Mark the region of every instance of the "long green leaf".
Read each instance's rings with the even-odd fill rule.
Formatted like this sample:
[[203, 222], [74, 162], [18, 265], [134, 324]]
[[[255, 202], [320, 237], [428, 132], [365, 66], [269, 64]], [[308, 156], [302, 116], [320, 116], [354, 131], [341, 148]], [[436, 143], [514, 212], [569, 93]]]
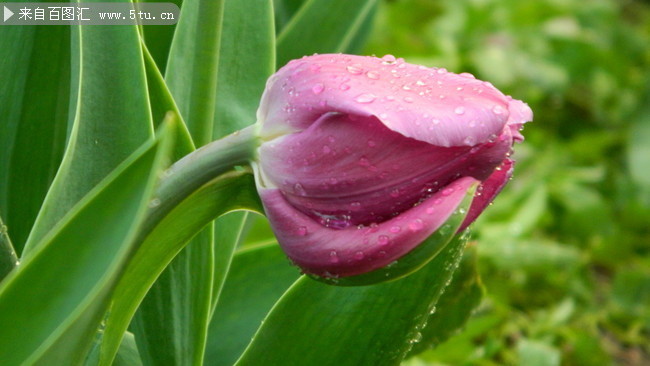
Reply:
[[473, 312], [480, 303], [483, 295], [483, 290], [478, 273], [476, 247], [470, 247], [465, 253], [459, 267], [449, 285], [438, 301], [435, 310], [430, 315], [425, 325], [421, 331], [422, 340], [415, 344], [409, 355], [414, 355], [437, 346], [459, 331], [465, 324]]
[[[204, 347], [211, 308], [214, 266], [213, 239], [213, 227], [211, 224], [189, 242], [154, 283], [135, 316], [131, 327], [143, 361], [145, 365], [197, 365], [202, 363]], [[214, 101], [223, 7], [223, 1], [204, 2], [189, 0], [184, 2], [171, 46], [166, 74], [167, 83], [181, 114], [187, 121], [192, 140], [202, 145], [212, 140], [212, 122], [214, 111]], [[191, 152], [177, 149], [180, 157]]]
[[141, 366], [142, 364], [140, 357], [134, 337], [132, 333], [127, 332], [124, 336], [121, 344], [115, 359], [113, 366]]
[[[159, 69], [164, 70], [166, 69], [167, 60], [176, 27], [176, 25], [141, 25], [142, 36], [153, 58]], [[183, 0], [171, 0], [171, 2], [182, 8]], [[138, 2], [161, 2], [158, 0], [141, 0]]]
[[300, 275], [298, 269], [289, 265], [286, 257], [276, 242], [272, 244], [245, 249], [238, 252], [233, 259], [232, 265], [209, 329], [208, 345], [206, 351], [206, 359], [211, 366], [230, 366], [235, 362], [244, 350], [265, 316], [277, 300], [291, 285]]
[[254, 123], [256, 119], [256, 112], [267, 78], [275, 71], [275, 41], [272, 0], [225, 0], [225, 7], [218, 68], [218, 78], [216, 96], [216, 109], [214, 115], [214, 124], [213, 139], [219, 138]]
[[132, 259], [126, 272], [116, 289], [104, 332], [104, 337], [101, 344], [100, 365], [110, 365], [124, 333], [134, 313], [150, 287], [164, 269], [189, 240], [204, 226], [223, 213], [242, 208], [260, 207], [251, 172], [233, 172], [213, 181], [177, 205], [175, 209], [161, 221], [148, 236]]
[[[275, 36], [272, 0], [225, 0], [224, 16], [220, 47], [213, 138], [217, 139], [255, 122], [257, 108], [268, 77], [272, 74], [275, 68]], [[235, 212], [216, 219], [214, 241], [215, 267], [213, 279], [212, 302], [211, 307], [214, 312], [235, 249], [242, 238], [241, 234], [247, 227], [249, 220], [249, 212]]]
[[78, 101], [75, 119], [70, 138], [61, 166], [55, 177], [26, 245], [25, 252], [29, 252], [64, 215], [82, 197], [144, 142], [152, 137], [153, 130], [147, 92], [143, 60], [137, 28], [133, 26], [79, 26], [79, 38], [78, 47], [72, 50], [73, 57], [79, 57], [80, 75]]
[[4, 224], [0, 216], [0, 281], [12, 270], [18, 265], [18, 259], [14, 248], [10, 238], [7, 231], [7, 228]]
[[214, 258], [212, 245], [213, 231], [212, 224], [205, 228], [201, 230], [173, 260], [158, 278], [145, 297], [131, 323], [131, 329], [136, 336], [136, 342], [144, 365], [202, 365], [208, 323], [211, 307], [212, 281]]
[[63, 155], [66, 137], [70, 88], [70, 26], [55, 26], [47, 27], [31, 26], [9, 27], [0, 27], [0, 48], [3, 54], [0, 60], [0, 112], [1, 120], [0, 143], [0, 206], [17, 250], [20, 253]]
[[214, 237], [214, 263], [213, 282], [210, 319], [212, 318], [227, 275], [228, 275], [232, 259], [236, 248], [240, 245], [242, 240], [250, 225], [252, 213], [248, 211], [235, 211], [222, 216], [215, 220], [214, 224], [215, 228]]
[[151, 286], [163, 270], [183, 247], [199, 230], [216, 217], [234, 209], [251, 207], [261, 210], [250, 169], [234, 169], [239, 164], [245, 164], [251, 157], [257, 143], [253, 128], [232, 135], [195, 152], [176, 164], [166, 172], [157, 192], [156, 204], [151, 207], [147, 222], [139, 240], [142, 244], [133, 257], [127, 272], [118, 285], [111, 310], [100, 343], [100, 365], [110, 365], [125, 331], [138, 306]]
[[444, 290], [462, 256], [466, 241], [457, 236], [437, 256], [424, 267], [410, 276], [391, 282], [362, 287], [346, 287], [330, 286], [305, 277], [297, 281], [276, 304], [265, 320], [243, 355], [236, 365], [334, 365], [338, 366], [353, 365], [397, 365], [421, 337], [420, 331], [441, 294]]
[[277, 65], [282, 66], [292, 59], [315, 53], [329, 53], [346, 52], [353, 44], [359, 32], [377, 4], [377, 0], [309, 0], [299, 10], [278, 36], [277, 45]]
[[283, 29], [290, 21], [299, 9], [305, 2], [305, 0], [273, 0], [276, 28], [276, 33], [280, 33]]
[[42, 240], [31, 254], [0, 284], [0, 359], [3, 365], [31, 364], [36, 362], [51, 365], [67, 365], [80, 363], [93, 342], [93, 336], [110, 301], [109, 297], [114, 284], [128, 256], [143, 218], [162, 164], [166, 159], [167, 144], [156, 141], [150, 141], [80, 200], [55, 226]]
[[167, 84], [197, 146], [201, 146], [212, 140], [212, 129], [215, 106], [215, 99], [220, 43], [220, 35], [223, 17], [224, 0], [207, 1], [193, 0], [186, 0], [183, 4], [171, 47], [165, 77]]

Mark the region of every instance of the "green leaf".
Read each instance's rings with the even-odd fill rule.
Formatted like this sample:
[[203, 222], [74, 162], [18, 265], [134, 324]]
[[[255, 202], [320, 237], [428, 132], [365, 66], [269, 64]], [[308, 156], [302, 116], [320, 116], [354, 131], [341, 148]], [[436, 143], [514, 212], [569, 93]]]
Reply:
[[146, 295], [131, 323], [131, 327], [144, 365], [202, 365], [212, 298], [212, 280], [214, 257], [212, 243], [213, 229], [211, 224], [199, 232], [165, 269]]
[[117, 354], [114, 362], [112, 366], [141, 366], [142, 364], [134, 337], [132, 333], [126, 332], [123, 339]]
[[[149, 50], [159, 69], [164, 70], [167, 68], [166, 67], [172, 40], [176, 29], [176, 24], [172, 25], [142, 25], [141, 27], [143, 40]], [[170, 0], [169, 2], [176, 4], [180, 9], [182, 7], [183, 0]], [[141, 0], [138, 2], [161, 2], [158, 0]]]
[[299, 276], [298, 270], [289, 264], [287, 259], [277, 243], [273, 244], [247, 248], [237, 252], [234, 258], [219, 301], [209, 328], [208, 344], [206, 350], [206, 359], [214, 366], [230, 366], [235, 362], [244, 350], [265, 316], [277, 300]]
[[274, 0], [273, 4], [275, 16], [276, 29], [276, 33], [280, 33], [284, 27], [288, 24], [291, 19], [299, 9], [305, 2], [305, 0]]
[[240, 244], [244, 235], [248, 230], [251, 222], [252, 213], [248, 211], [235, 211], [222, 216], [216, 219], [214, 223], [215, 227], [214, 238], [214, 250], [215, 254], [214, 261], [213, 286], [212, 291], [211, 311], [210, 318], [212, 318], [227, 275], [228, 275], [231, 263], [235, 250]]
[[470, 247], [465, 252], [459, 268], [454, 275], [450, 283], [440, 298], [421, 332], [422, 340], [414, 345], [409, 355], [414, 355], [437, 346], [459, 331], [464, 325], [480, 302], [483, 295], [483, 291], [477, 269], [477, 256], [475, 247]]
[[[207, 224], [215, 218], [229, 211], [245, 208], [261, 210], [251, 171], [245, 168], [233, 169], [237, 164], [242, 164], [249, 159], [257, 143], [250, 129], [239, 134], [229, 136], [193, 153], [177, 163], [165, 173], [139, 239], [142, 244], [133, 256], [128, 268], [117, 287], [113, 301], [100, 344], [100, 364], [107, 365], [111, 363], [123, 335], [132, 317], [145, 295], [156, 279], [191, 238]], [[211, 298], [211, 290], [206, 293]]]
[[[213, 136], [214, 140], [256, 122], [256, 111], [268, 77], [272, 74], [275, 68], [275, 35], [272, 0], [225, 0], [223, 26], [221, 36]], [[215, 257], [212, 296], [212, 312], [214, 312], [229, 269], [233, 254], [249, 224], [250, 212], [235, 212], [219, 218], [215, 222], [214, 251]]]
[[543, 342], [526, 339], [521, 339], [517, 345], [517, 351], [520, 364], [534, 366], [559, 366], [561, 358], [559, 350]]
[[149, 96], [153, 121], [156, 126], [172, 113], [177, 120], [175, 124], [176, 130], [175, 134], [177, 137], [175, 141], [174, 151], [172, 155], [176, 160], [188, 153], [195, 150], [195, 146], [173, 98], [165, 83], [164, 79], [152, 56], [145, 46], [143, 51]]
[[10, 238], [7, 231], [7, 228], [4, 224], [0, 216], [0, 281], [12, 270], [16, 267], [18, 263], [18, 259], [13, 246]]
[[0, 114], [3, 123], [0, 129], [0, 206], [16, 247], [20, 253], [61, 160], [65, 146], [70, 94], [70, 26], [22, 26], [18, 27], [0, 27], [0, 49], [4, 50], [0, 61]]
[[373, 13], [373, 9], [377, 4], [377, 0], [359, 0], [355, 1], [343, 0], [309, 0], [299, 10], [278, 36], [277, 43], [277, 65], [282, 66], [291, 60], [315, 53], [333, 53], [346, 52], [352, 45], [367, 18]]
[[168, 143], [156, 141], [149, 142], [95, 187], [72, 208], [21, 263], [0, 285], [0, 358], [5, 365], [30, 364], [37, 362], [50, 365], [67, 365], [81, 363], [92, 343], [94, 334], [104, 313], [110, 302], [111, 291], [130, 253], [138, 229], [142, 222], [162, 164], [166, 159]]
[[[200, 364], [202, 359], [208, 320], [211, 307], [212, 277], [212, 228], [206, 228], [188, 243], [187, 247], [182, 250], [155, 282], [144, 299], [132, 321], [132, 327], [144, 364]], [[153, 114], [159, 118], [168, 113], [178, 114], [178, 110], [155, 63], [145, 48], [145, 62]], [[175, 148], [174, 161], [194, 150], [194, 145], [184, 124], [179, 124], [182, 138], [178, 140]]]
[[256, 112], [267, 78], [275, 71], [275, 41], [272, 0], [226, 0], [224, 7], [224, 16], [219, 55], [218, 76], [216, 96], [216, 109], [214, 115], [214, 125], [213, 138], [217, 139], [256, 122]]
[[407, 277], [391, 282], [362, 287], [349, 287], [331, 286], [303, 277], [294, 284], [275, 305], [236, 365], [338, 365], [397, 365], [420, 338], [423, 326], [461, 258], [466, 243], [457, 236], [435, 258], [418, 271]]
[[80, 71], [79, 92], [75, 120], [63, 160], [40, 211], [25, 247], [25, 253], [29, 252], [64, 215], [77, 202], [100, 181], [143, 143], [154, 135], [147, 93], [143, 61], [138, 32], [136, 26], [79, 26], [78, 35], [79, 41], [72, 51], [73, 57], [79, 58]]
[[183, 5], [172, 43], [165, 75], [165, 79], [170, 90], [187, 125], [197, 147], [203, 145], [212, 140], [212, 131], [215, 102], [217, 74], [224, 1], [211, 1], [185, 0]]
[[650, 164], [647, 157], [650, 156], [650, 148], [647, 143], [650, 139], [650, 108], [645, 108], [632, 123], [630, 134], [628, 152], [628, 163], [632, 179], [645, 188], [650, 192]]

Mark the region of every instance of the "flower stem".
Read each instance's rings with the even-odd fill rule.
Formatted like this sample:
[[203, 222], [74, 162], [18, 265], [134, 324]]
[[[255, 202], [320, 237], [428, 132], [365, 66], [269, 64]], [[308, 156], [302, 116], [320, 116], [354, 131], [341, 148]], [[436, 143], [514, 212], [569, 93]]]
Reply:
[[255, 159], [260, 142], [256, 125], [252, 125], [206, 145], [185, 156], [165, 171], [150, 205], [141, 234], [146, 236], [160, 221], [180, 203], [206, 184], [226, 173], [248, 166], [251, 160]]

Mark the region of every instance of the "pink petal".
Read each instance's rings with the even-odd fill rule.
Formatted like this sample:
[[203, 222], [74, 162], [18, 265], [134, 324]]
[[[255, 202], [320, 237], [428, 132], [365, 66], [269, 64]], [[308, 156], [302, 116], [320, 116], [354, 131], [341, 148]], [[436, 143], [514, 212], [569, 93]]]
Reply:
[[512, 125], [521, 124], [526, 114], [517, 103], [504, 95], [490, 84], [473, 78], [467, 74], [459, 75], [442, 70], [409, 64], [400, 59], [344, 55], [315, 55], [291, 62], [269, 79], [258, 114], [258, 119], [263, 121], [262, 136], [268, 140], [287, 133], [306, 129], [324, 114], [333, 112], [364, 117], [375, 116], [388, 128], [405, 136], [441, 147], [458, 146], [472, 146], [489, 140], [500, 134], [510, 117], [510, 113], [516, 114]]
[[491, 142], [474, 147], [439, 147], [406, 137], [387, 128], [374, 117], [359, 117], [352, 119], [348, 115], [326, 114], [303, 131], [287, 135], [263, 144], [259, 151], [263, 186], [279, 188], [284, 194], [287, 201], [299, 210], [326, 226], [339, 228], [372, 222], [381, 222], [405, 210], [439, 190], [460, 176], [471, 176], [479, 180], [485, 180], [503, 160], [511, 149], [512, 141], [508, 128], [501, 137]]
[[512, 176], [514, 169], [514, 161], [510, 159], [506, 159], [501, 166], [498, 167], [478, 188], [467, 215], [458, 231], [460, 232], [469, 226], [483, 211], [489, 205], [505, 186]]
[[281, 246], [289, 258], [305, 272], [326, 277], [343, 277], [365, 273], [385, 266], [405, 255], [443, 225], [462, 200], [466, 192], [476, 180], [469, 176], [457, 180], [416, 206], [387, 221], [362, 227], [349, 227], [341, 230], [325, 228], [292, 206], [278, 189], [259, 189], [260, 195], [269, 219]]

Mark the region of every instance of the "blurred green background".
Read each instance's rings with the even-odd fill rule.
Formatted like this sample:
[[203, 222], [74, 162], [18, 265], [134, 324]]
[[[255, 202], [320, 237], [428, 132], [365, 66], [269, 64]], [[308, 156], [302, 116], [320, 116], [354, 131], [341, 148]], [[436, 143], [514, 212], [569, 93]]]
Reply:
[[462, 365], [650, 365], [650, 2], [603, 0], [386, 0], [380, 3], [371, 35], [361, 54], [393, 54], [414, 63], [446, 68], [455, 72], [472, 72], [478, 79], [488, 80], [505, 93], [529, 103], [535, 114], [534, 122], [525, 126], [526, 142], [516, 147], [515, 157], [518, 162], [513, 181], [472, 228], [479, 255], [479, 265], [486, 291], [484, 300], [463, 331], [433, 351], [426, 352], [406, 362], [409, 366], [437, 364]]

